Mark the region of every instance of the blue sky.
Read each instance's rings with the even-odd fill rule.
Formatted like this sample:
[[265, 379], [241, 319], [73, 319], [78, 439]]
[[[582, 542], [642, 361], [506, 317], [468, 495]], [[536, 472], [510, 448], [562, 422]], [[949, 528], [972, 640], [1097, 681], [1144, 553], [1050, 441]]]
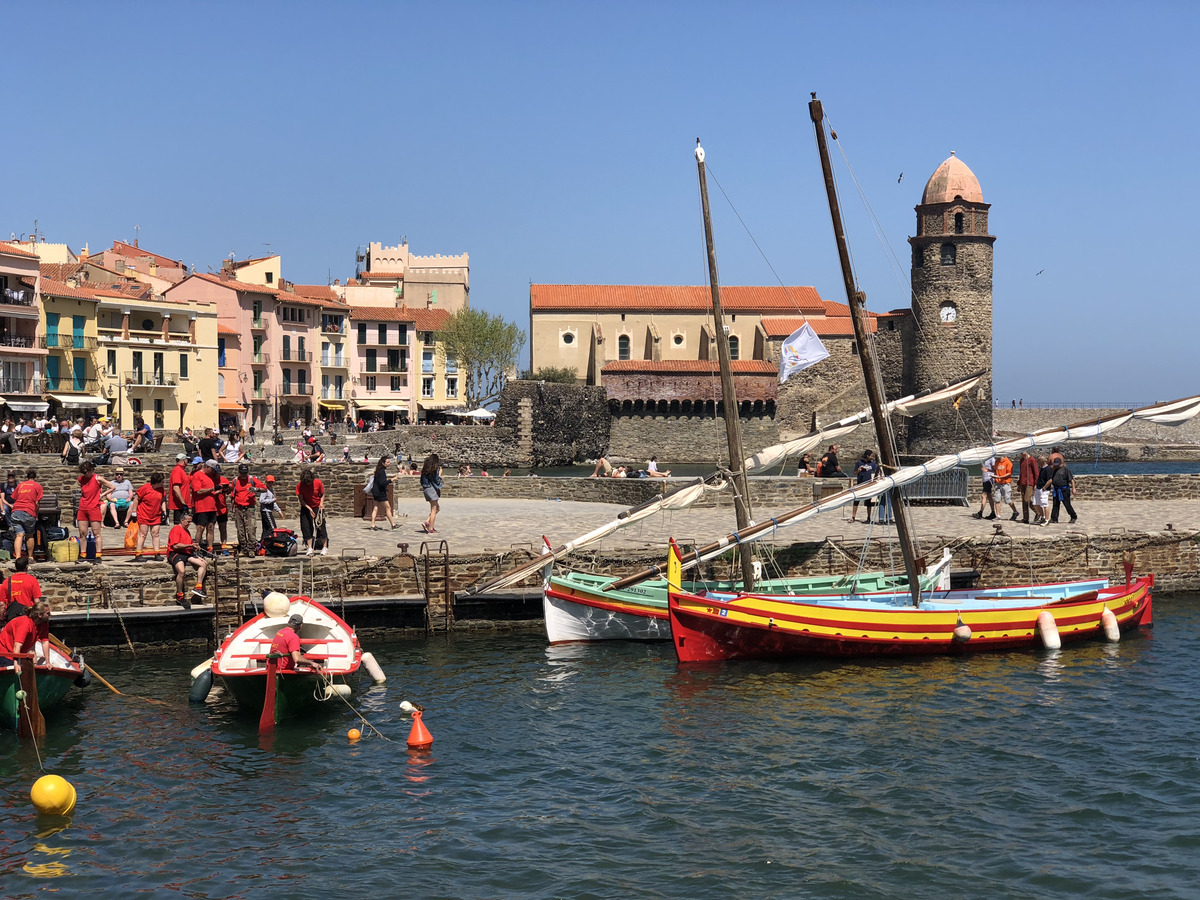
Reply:
[[[352, 275], [357, 246], [408, 237], [413, 253], [471, 253], [472, 303], [527, 326], [529, 282], [698, 284], [706, 279], [692, 148], [700, 136], [715, 175], [785, 284], [813, 284], [826, 299], [844, 300], [806, 104], [816, 90], [903, 271], [892, 268], [843, 169], [840, 174], [851, 246], [871, 309], [908, 306], [907, 242], [925, 179], [952, 150], [975, 171], [991, 208], [995, 250], [995, 391], [1001, 399], [1153, 401], [1200, 391], [1193, 356], [1200, 331], [1193, 244], [1196, 235], [1200, 8], [1190, 3], [268, 3], [256, 3], [6, 4], [4, 16], [7, 117], [0, 233], [29, 233], [36, 218], [47, 240], [100, 248], [140, 232], [142, 246], [205, 269], [226, 257], [283, 253], [285, 278], [304, 283]], [[776, 278], [714, 185], [714, 220], [722, 280], [728, 284], [774, 284]]]

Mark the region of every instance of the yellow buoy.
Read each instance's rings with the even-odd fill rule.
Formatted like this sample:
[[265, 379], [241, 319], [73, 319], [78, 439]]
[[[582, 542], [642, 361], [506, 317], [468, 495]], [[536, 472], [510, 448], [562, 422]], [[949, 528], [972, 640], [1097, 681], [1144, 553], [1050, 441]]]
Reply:
[[361, 738], [361, 730], [354, 728], [349, 730], [347, 735], [349, 740], [352, 742], [357, 741]]
[[70, 782], [57, 775], [44, 775], [35, 782], [31, 789], [31, 798], [34, 805], [41, 814], [65, 816], [72, 813], [76, 804], [76, 790]]

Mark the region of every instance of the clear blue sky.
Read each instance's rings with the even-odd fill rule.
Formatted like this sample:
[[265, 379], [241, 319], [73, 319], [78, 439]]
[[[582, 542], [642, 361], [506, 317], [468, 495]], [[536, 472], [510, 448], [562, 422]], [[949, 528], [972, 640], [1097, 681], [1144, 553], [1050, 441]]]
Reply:
[[[993, 209], [996, 395], [1034, 400], [1156, 400], [1200, 391], [1195, 356], [1200, 330], [1195, 265], [1200, 6], [1178, 3], [285, 3], [5, 4], [5, 131], [0, 233], [28, 233], [36, 218], [47, 239], [97, 249], [140, 232], [142, 246], [205, 269], [233, 251], [241, 258], [280, 251], [286, 278], [305, 283], [352, 275], [356, 246], [408, 237], [413, 253], [471, 253], [472, 304], [528, 326], [528, 283], [699, 283], [706, 279], [692, 148], [702, 137], [709, 164], [785, 284], [812, 284], [828, 299], [844, 300], [805, 102], [817, 90], [903, 270], [899, 281], [842, 171], [848, 230], [868, 305], [878, 310], [907, 306], [908, 237], [924, 181], [952, 149], [974, 170]], [[728, 284], [773, 284], [776, 279], [714, 186], [714, 217], [722, 280]]]

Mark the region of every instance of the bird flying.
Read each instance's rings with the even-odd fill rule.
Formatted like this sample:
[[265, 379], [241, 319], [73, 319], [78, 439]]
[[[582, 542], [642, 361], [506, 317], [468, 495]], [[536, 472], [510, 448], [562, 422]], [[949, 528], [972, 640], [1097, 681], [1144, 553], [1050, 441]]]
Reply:
[[897, 180], [897, 184], [901, 182], [903, 177], [904, 172], [901, 172]]
[[1035, 273], [1035, 277], [1039, 276], [1046, 270], [1042, 269]]

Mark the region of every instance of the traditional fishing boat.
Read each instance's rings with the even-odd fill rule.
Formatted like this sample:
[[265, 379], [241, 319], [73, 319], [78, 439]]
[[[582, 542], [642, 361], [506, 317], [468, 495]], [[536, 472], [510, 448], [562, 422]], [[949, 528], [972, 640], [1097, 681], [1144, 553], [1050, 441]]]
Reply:
[[[326, 607], [306, 596], [287, 597], [273, 592], [264, 598], [264, 611], [243, 624], [225, 639], [211, 661], [193, 670], [194, 685], [191, 694], [192, 702], [203, 702], [215, 676], [228, 689], [243, 710], [260, 716], [260, 730], [268, 730], [283, 719], [306, 712], [324, 701], [349, 694], [351, 689], [345, 680], [364, 666], [378, 668], [370, 654], [364, 654], [354, 631], [346, 622]], [[298, 634], [304, 656], [320, 663], [320, 672], [310, 668], [282, 669], [278, 665], [279, 655], [271, 653], [272, 641], [293, 614], [303, 616], [303, 623]]]
[[[721, 595], [695, 594], [673, 588], [681, 583], [682, 555], [673, 542], [668, 557], [669, 614], [674, 646], [681, 662], [735, 659], [780, 659], [815, 656], [908, 655], [1054, 647], [1102, 634], [1117, 641], [1122, 631], [1151, 624], [1153, 575], [1133, 579], [1131, 558], [1125, 562], [1125, 585], [1064, 594], [1053, 585], [1031, 585], [994, 593], [978, 591], [941, 596], [919, 590], [917, 576], [921, 566], [900, 486], [980, 453], [992, 455], [1103, 432], [1143, 413], [1143, 418], [1174, 424], [1197, 413], [1197, 397], [1120, 414], [1092, 423], [1045, 431], [959, 454], [949, 454], [922, 466], [902, 468], [896, 462], [894, 440], [865, 323], [865, 295], [856, 289], [826, 146], [822, 106], [815, 96], [810, 104], [844, 280], [885, 469], [893, 474], [795, 512], [792, 523], [833, 505], [888, 494], [912, 591], [903, 606], [850, 598], [838, 603], [797, 603], [791, 598], [745, 592]], [[692, 552], [694, 562], [723, 548], [725, 541]], [[778, 518], [769, 527], [780, 527]]]
[[[13, 665], [0, 666], [0, 724], [20, 734], [33, 725], [26, 721], [30, 718], [26, 710], [26, 703], [33, 704], [43, 713], [58, 705], [74, 686], [83, 687], [90, 681], [81, 659], [74, 658], [69, 652], [52, 644], [49, 649], [49, 657], [42, 663], [32, 665], [33, 679], [25, 674], [26, 685], [22, 686], [22, 678]], [[22, 660], [24, 669], [28, 667], [30, 660]], [[22, 698], [18, 695], [23, 689], [26, 696]], [[41, 718], [35, 712], [34, 718]], [[44, 724], [40, 730], [44, 734]]]

